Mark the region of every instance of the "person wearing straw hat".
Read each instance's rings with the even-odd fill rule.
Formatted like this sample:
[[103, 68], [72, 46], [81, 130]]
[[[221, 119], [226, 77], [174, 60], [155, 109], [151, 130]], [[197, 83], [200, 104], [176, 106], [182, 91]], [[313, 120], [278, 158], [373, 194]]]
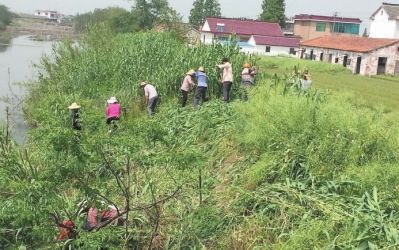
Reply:
[[243, 66], [243, 69], [241, 75], [242, 90], [243, 92], [241, 98], [243, 100], [247, 100], [248, 98], [248, 93], [249, 89], [254, 83], [254, 78], [256, 74], [256, 69], [252, 68], [251, 67], [249, 63], [245, 63]]
[[194, 101], [194, 108], [197, 108], [200, 102], [200, 101], [202, 97], [202, 102], [208, 101], [207, 100], [207, 86], [208, 88], [207, 81], [207, 76], [205, 70], [203, 66], [200, 66], [195, 74], [195, 76], [197, 79], [197, 87], [195, 92]]
[[148, 81], [143, 81], [140, 83], [140, 87], [144, 89], [144, 92], [146, 100], [148, 115], [151, 116], [155, 113], [155, 109], [158, 101], [158, 94], [155, 87], [147, 82]]
[[120, 119], [121, 113], [121, 106], [116, 98], [116, 97], [112, 96], [114, 97], [109, 97], [111, 98], [107, 100], [106, 115], [106, 121], [108, 125], [111, 124], [112, 121], [116, 121]]
[[72, 128], [76, 130], [81, 130], [81, 127], [79, 119], [80, 117], [79, 111], [80, 111], [81, 106], [74, 102], [68, 108], [71, 112]]
[[195, 86], [194, 79], [195, 73], [196, 72], [192, 69], [187, 72], [185, 77], [182, 83], [181, 88], [182, 97], [181, 100], [182, 107], [185, 107], [188, 99], [188, 95], [190, 90]]

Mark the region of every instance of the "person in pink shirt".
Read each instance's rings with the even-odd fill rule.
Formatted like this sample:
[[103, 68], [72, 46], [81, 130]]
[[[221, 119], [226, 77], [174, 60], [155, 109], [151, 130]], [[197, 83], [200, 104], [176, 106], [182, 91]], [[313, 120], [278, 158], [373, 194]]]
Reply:
[[182, 97], [181, 99], [182, 107], [185, 107], [187, 103], [189, 91], [195, 86], [194, 80], [193, 80], [195, 75], [195, 71], [191, 69], [187, 72], [185, 77], [182, 83], [181, 88]]
[[112, 97], [108, 100], [107, 101], [106, 116], [106, 120], [107, 124], [112, 124], [110, 123], [114, 120], [119, 120], [121, 115], [121, 106], [118, 102], [116, 98], [117, 97]]
[[90, 231], [97, 227], [98, 225], [98, 212], [97, 208], [93, 205], [93, 206], [89, 208], [87, 215], [86, 227], [84, 228], [89, 231]]
[[222, 63], [222, 64], [216, 66], [220, 69], [223, 69], [222, 81], [223, 87], [223, 94], [224, 100], [227, 104], [230, 100], [230, 92], [233, 82], [233, 75], [232, 66], [229, 62], [229, 59], [227, 58], [223, 58]]

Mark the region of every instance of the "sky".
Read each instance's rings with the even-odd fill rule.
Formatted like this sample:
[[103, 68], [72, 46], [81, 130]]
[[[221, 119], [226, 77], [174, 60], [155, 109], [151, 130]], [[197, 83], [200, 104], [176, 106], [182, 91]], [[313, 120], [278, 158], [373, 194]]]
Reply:
[[[364, 24], [368, 24], [368, 20], [371, 15], [380, 5], [382, 1], [378, 0], [286, 0], [286, 15], [291, 16], [298, 14], [308, 14], [331, 15], [337, 12], [338, 16], [349, 17], [357, 17], [363, 20]], [[110, 6], [119, 6], [128, 8], [132, 5], [132, 1], [124, 0], [0, 0], [0, 4], [4, 4], [14, 11], [18, 12], [33, 13], [35, 9], [43, 9], [55, 10], [65, 14], [70, 14], [83, 13], [98, 8], [104, 8]], [[221, 7], [223, 16], [228, 17], [236, 17], [257, 18], [261, 11], [262, 0], [219, 0]], [[169, 0], [170, 5], [183, 15], [183, 19], [187, 22], [193, 0]], [[399, 4], [399, 0], [383, 0], [387, 2]]]

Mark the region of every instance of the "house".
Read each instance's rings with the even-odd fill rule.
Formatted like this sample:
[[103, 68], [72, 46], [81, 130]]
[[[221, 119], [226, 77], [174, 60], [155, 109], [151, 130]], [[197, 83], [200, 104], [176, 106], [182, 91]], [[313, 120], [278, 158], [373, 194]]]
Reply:
[[399, 75], [399, 39], [392, 39], [370, 38], [362, 37], [330, 36], [325, 36], [305, 41], [300, 44], [301, 49], [298, 57], [327, 62], [335, 64], [340, 64], [349, 69], [355, 74], [368, 75], [386, 74], [395, 75]]
[[278, 54], [289, 54], [299, 48], [299, 39], [295, 38], [289, 38], [285, 37], [279, 24], [275, 23], [261, 21], [248, 19], [226, 18], [208, 17], [201, 29], [200, 38], [201, 36], [201, 43], [206, 44], [211, 44], [217, 41], [224, 44], [228, 43], [229, 39], [234, 35], [237, 40], [238, 44], [243, 52], [261, 54], [277, 55]]
[[50, 21], [57, 21], [59, 16], [59, 13], [57, 11], [43, 10], [36, 10], [34, 14], [34, 16], [41, 18], [43, 18]]
[[374, 12], [370, 18], [371, 22], [370, 23], [370, 37], [377, 38], [399, 38], [399, 4], [382, 3], [382, 5]]
[[286, 54], [295, 55], [299, 47], [300, 41], [297, 37], [278, 37], [268, 36], [256, 35], [252, 35], [248, 42], [249, 45], [253, 47], [252, 51], [248, 51], [255, 54], [266, 55], [277, 55]]
[[360, 18], [349, 18], [334, 16], [327, 16], [315, 15], [302, 14], [294, 16], [294, 35], [300, 37], [302, 41], [304, 41], [327, 35], [334, 35], [338, 34], [344, 36], [358, 36], [361, 22]]

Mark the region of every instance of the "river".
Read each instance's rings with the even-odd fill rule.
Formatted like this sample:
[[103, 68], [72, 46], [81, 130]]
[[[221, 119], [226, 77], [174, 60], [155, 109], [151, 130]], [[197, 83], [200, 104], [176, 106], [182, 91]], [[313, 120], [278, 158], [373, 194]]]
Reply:
[[35, 63], [39, 63], [41, 57], [45, 54], [51, 54], [53, 42], [45, 41], [33, 41], [27, 36], [21, 36], [8, 40], [0, 40], [0, 123], [3, 124], [6, 120], [6, 107], [8, 107], [11, 113], [9, 125], [14, 139], [19, 143], [24, 143], [28, 129], [27, 125], [25, 122], [22, 111], [22, 101], [27, 92], [27, 89], [24, 85], [24, 83], [33, 82], [37, 79], [37, 71], [34, 66]]

